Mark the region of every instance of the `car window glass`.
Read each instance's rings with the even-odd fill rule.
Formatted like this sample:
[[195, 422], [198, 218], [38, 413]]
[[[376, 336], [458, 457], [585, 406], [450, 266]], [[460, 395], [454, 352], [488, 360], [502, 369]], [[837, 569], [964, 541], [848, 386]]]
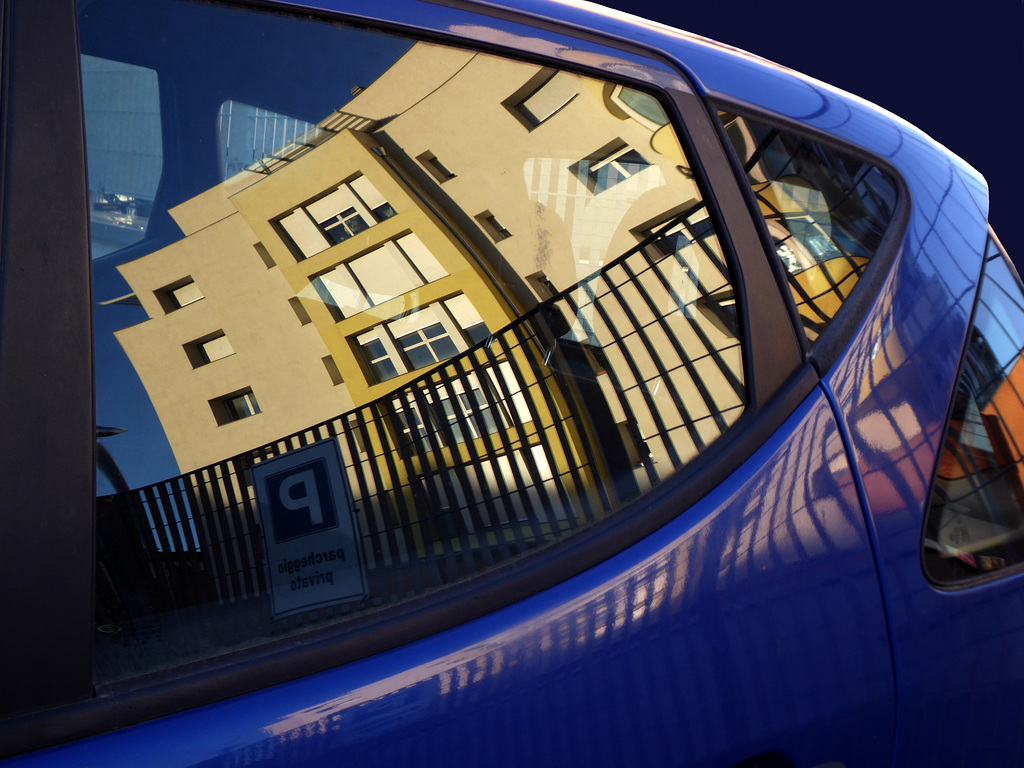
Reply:
[[[730, 267], [682, 143], [655, 93], [537, 64], [354, 27], [201, 3], [82, 2], [82, 50], [155, 70], [159, 78], [164, 159], [150, 227], [143, 241], [94, 260], [97, 396], [97, 679], [105, 682], [224, 652], [371, 611], [458, 581], [597, 522], [684, 467], [736, 422], [746, 404], [739, 312]], [[110, 138], [94, 125], [87, 136], [90, 154]], [[254, 60], [249, 40], [266, 41]]]
[[958, 382], [924, 530], [923, 563], [931, 580], [951, 586], [1010, 569], [1024, 561], [1024, 354], [1024, 290], [1006, 256], [990, 241], [984, 274]]
[[718, 115], [737, 154], [766, 223], [776, 253], [785, 268], [790, 289], [808, 341], [814, 343], [848, 297], [879, 246], [896, 208], [896, 187], [883, 171], [851, 154], [825, 146], [796, 131], [781, 128], [720, 110]]
[[265, 159], [277, 157], [314, 138], [321, 129], [315, 124], [259, 107], [227, 99], [221, 106], [218, 116], [217, 131], [221, 141], [222, 180], [248, 169], [260, 170]]
[[162, 168], [161, 118], [157, 74], [153, 69], [83, 54], [81, 58], [84, 110], [87, 133], [94, 138], [88, 154], [92, 249], [95, 258], [140, 240], [145, 236]]

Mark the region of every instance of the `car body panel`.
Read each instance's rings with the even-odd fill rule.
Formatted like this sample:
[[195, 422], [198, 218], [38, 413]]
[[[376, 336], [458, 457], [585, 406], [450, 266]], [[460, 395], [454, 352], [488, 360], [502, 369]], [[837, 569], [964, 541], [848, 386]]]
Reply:
[[[925, 226], [913, 219], [905, 255], [897, 260], [891, 279], [844, 360], [831, 372], [826, 385], [835, 392], [838, 408], [849, 429], [852, 446], [877, 539], [880, 572], [886, 595], [898, 672], [900, 705], [896, 764], [1012, 764], [1024, 750], [1019, 693], [1024, 683], [1024, 577], [1017, 573], [952, 591], [931, 585], [920, 564], [921, 522], [928, 502], [935, 464], [945, 435], [950, 392], [955, 386], [961, 350], [975, 297], [975, 276], [986, 243], [986, 232], [971, 211], [948, 204]], [[935, 739], [935, 733], [974, 733], [970, 743], [957, 739]], [[964, 189], [952, 173], [944, 180], [951, 198]]]
[[[723, 483], [659, 530], [594, 567], [500, 610], [391, 650], [259, 691], [12, 759], [8, 765], [396, 765], [650, 764], [731, 765], [755, 756], [800, 765], [1012, 764], [1024, 751], [1021, 694], [1024, 676], [1024, 574], [953, 591], [931, 586], [920, 565], [921, 527], [978, 283], [986, 239], [987, 186], [974, 170], [909, 124], [860, 99], [741, 51], [588, 4], [537, 2], [436, 4], [399, 0], [372, 9], [354, 0], [330, 0], [316, 10], [614, 74], [651, 77], [656, 88], [694, 91], [707, 100], [709, 113], [719, 104], [738, 106], [876, 156], [898, 172], [909, 202], [909, 221], [891, 261], [879, 264], [870, 295], [860, 297], [864, 318], [851, 324], [839, 350], [826, 357], [812, 349], [807, 358], [822, 369], [823, 381], [774, 434]], [[660, 64], [638, 56], [636, 48], [651, 50]]]
[[106, 765], [315, 765], [351, 759], [362, 765], [420, 764], [545, 765], [573, 759], [591, 765], [653, 764], [726, 765], [760, 754], [784, 753], [801, 766], [838, 761], [851, 768], [886, 763], [892, 747], [894, 690], [887, 632], [869, 539], [839, 432], [821, 390], [815, 392], [777, 433], [730, 480], [656, 534], [585, 573], [505, 609], [427, 639], [305, 679], [13, 761], [12, 765], [52, 766], [93, 762]]

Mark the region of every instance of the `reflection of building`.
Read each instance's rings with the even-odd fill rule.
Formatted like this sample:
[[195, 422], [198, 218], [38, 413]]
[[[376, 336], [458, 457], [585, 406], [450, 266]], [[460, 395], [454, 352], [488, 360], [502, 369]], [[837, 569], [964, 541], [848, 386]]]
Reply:
[[[141, 378], [161, 385], [148, 387], [182, 471], [235, 455], [394, 391], [415, 380], [421, 371], [480, 342], [541, 299], [573, 286], [689, 206], [705, 217], [693, 182], [678, 170], [684, 159], [658, 104], [642, 94], [572, 75], [421, 43], [320, 127], [313, 149], [304, 144], [177, 207], [172, 213], [187, 237], [180, 242], [120, 267], [152, 320], [117, 333]], [[699, 279], [716, 289], [725, 286], [724, 265], [695, 258], [672, 274], [689, 317], [699, 305]], [[562, 330], [567, 340], [595, 341], [592, 297], [577, 287], [577, 317]], [[448, 401], [481, 396], [460, 392]], [[510, 94], [504, 101], [479, 94]]]
[[[425, 44], [414, 46], [378, 80], [296, 142], [171, 211], [185, 238], [118, 267], [150, 318], [116, 334], [152, 401], [183, 475], [111, 498], [100, 523], [110, 536], [179, 537], [152, 547], [164, 560], [156, 572], [168, 607], [259, 595], [265, 589], [256, 505], [247, 470], [254, 463], [318, 440], [337, 439], [356, 505], [373, 599], [389, 602], [462, 577], [601, 518], [675, 472], [717, 439], [744, 410], [744, 384], [735, 300], [723, 254], [678, 143], [657, 101], [637, 91], [522, 63]], [[267, 630], [261, 619], [242, 632], [248, 637]]]
[[374, 150], [380, 147], [371, 134], [345, 130], [231, 198], [264, 245], [269, 257], [288, 283], [300, 311], [317, 328], [354, 404], [362, 404], [410, 382], [417, 372], [464, 350], [487, 337], [488, 329], [505, 327], [517, 313], [504, 301], [471, 251], [439, 220], [394, 169]]
[[84, 55], [81, 59], [83, 92], [86, 106], [85, 117], [90, 143], [88, 158], [89, 168], [92, 251], [93, 258], [141, 239], [145, 233], [162, 168], [161, 120], [156, 71], [146, 68]]

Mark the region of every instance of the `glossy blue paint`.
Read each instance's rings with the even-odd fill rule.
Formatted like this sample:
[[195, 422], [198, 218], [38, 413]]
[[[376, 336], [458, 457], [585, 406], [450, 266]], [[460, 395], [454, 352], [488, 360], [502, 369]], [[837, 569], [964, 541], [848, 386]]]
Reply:
[[[701, 92], [771, 111], [885, 157], [902, 175], [911, 199], [911, 219], [891, 274], [845, 354], [824, 381], [855, 455], [852, 469], [829, 400], [818, 391], [728, 481], [656, 534], [581, 575], [491, 615], [393, 651], [247, 696], [13, 760], [8, 765], [382, 765], [726, 765], [760, 752], [783, 751], [798, 765], [878, 766], [894, 765], [1015, 765], [1024, 751], [1024, 574], [957, 591], [936, 590], [926, 580], [919, 560], [921, 522], [981, 266], [988, 195], [980, 176], [911, 126], [856, 98], [724, 46], [612, 14], [558, 3], [557, 20], [665, 51]], [[502, 20], [484, 28], [468, 11], [400, 0], [374, 8], [374, 15], [400, 25], [514, 48], [618, 73], [636, 74], [636, 57]], [[515, 8], [556, 19], [548, 2], [517, 0]], [[668, 65], [657, 72], [660, 87], [688, 87]], [[364, 3], [324, 2], [331, 9], [367, 16]], [[859, 478], [871, 523], [867, 526], [854, 481]]]
[[588, 572], [492, 615], [388, 653], [244, 697], [15, 760], [11, 765], [202, 766], [357, 764], [361, 766], [540, 765], [726, 765], [760, 752], [781, 751], [802, 766], [838, 761], [849, 768], [886, 764], [893, 742], [894, 683], [887, 634], [873, 557], [843, 444], [824, 394], [817, 390], [788, 421], [730, 480], [659, 532]]
[[[965, 589], [945, 592], [930, 585], [920, 565], [921, 527], [940, 441], [945, 433], [946, 414], [974, 297], [985, 239], [983, 224], [971, 208], [970, 193], [951, 168], [935, 171], [942, 195], [918, 194], [919, 206], [889, 285], [846, 356], [828, 378], [850, 432], [869, 507], [877, 531], [880, 568], [889, 603], [901, 697], [896, 764], [1017, 764], [1024, 748], [1021, 725], [1024, 721], [1024, 585], [1020, 574]], [[936, 733], [970, 733], [971, 739], [935, 739]]]
[[[413, 34], [434, 33], [470, 43], [502, 48], [522, 54], [532, 54], [573, 66], [600, 70], [610, 74], [648, 82], [659, 87], [691, 91], [691, 85], [676, 67], [659, 56], [643, 57], [629, 51], [617, 50], [593, 41], [503, 18], [494, 18], [462, 9], [427, 3], [420, 0], [397, 0], [382, 7], [370, 7], [359, 0], [326, 0], [316, 3], [281, 2], [277, 5], [344, 14], [346, 18], [390, 25]], [[571, 29], [572, 25], [561, 23], [561, 27]]]

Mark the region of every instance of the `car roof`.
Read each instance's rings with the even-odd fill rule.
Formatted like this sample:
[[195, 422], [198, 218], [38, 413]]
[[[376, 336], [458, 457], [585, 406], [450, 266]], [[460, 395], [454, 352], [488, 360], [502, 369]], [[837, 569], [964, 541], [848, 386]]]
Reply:
[[[455, 3], [441, 3], [498, 17], [525, 16], [539, 23], [552, 23], [587, 34], [595, 33], [609, 41], [641, 48], [683, 70], [700, 95], [769, 113], [850, 143], [890, 162], [895, 169], [908, 176], [918, 174], [922, 165], [947, 168], [957, 176], [976, 209], [986, 218], [989, 204], [988, 186], [981, 174], [967, 162], [900, 117], [860, 97], [752, 53], [730, 45], [584, 0], [459, 0]], [[344, 13], [359, 13], [359, 3], [352, 0], [314, 0], [300, 4], [304, 7]], [[403, 0], [391, 1], [388, 5], [403, 6]], [[296, 4], [282, 1], [281, 6]]]

